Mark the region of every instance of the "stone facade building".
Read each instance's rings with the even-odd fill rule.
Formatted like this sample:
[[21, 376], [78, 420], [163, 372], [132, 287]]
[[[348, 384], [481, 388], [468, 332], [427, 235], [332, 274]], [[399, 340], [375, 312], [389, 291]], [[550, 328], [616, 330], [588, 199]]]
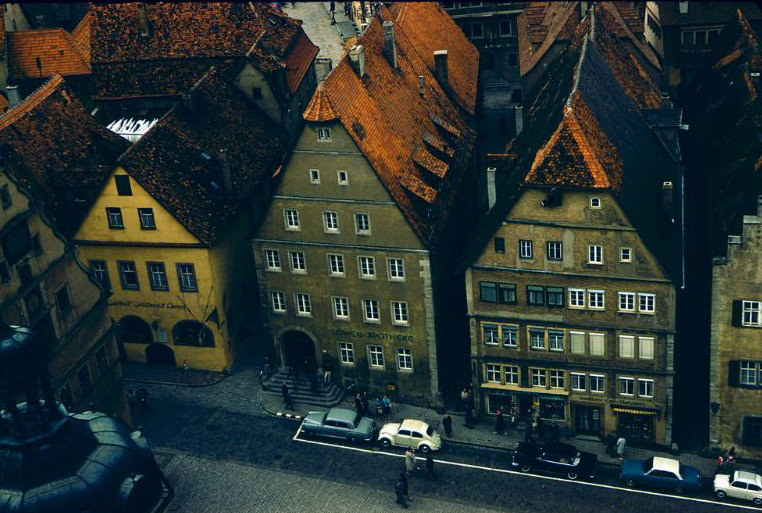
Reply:
[[639, 111], [660, 108], [660, 92], [636, 62], [616, 34], [617, 22], [610, 10], [598, 4], [580, 24], [568, 46], [549, 65], [530, 109], [526, 126], [511, 148], [513, 157], [502, 171], [510, 176], [471, 244], [466, 284], [471, 341], [472, 376], [482, 410], [493, 414], [499, 408], [520, 418], [534, 415], [578, 433], [603, 436], [614, 430], [632, 443], [670, 444], [673, 400], [673, 353], [675, 330], [675, 280], [680, 280], [680, 198], [674, 189], [681, 179], [678, 166]]
[[[306, 125], [284, 170], [266, 217], [253, 242], [262, 309], [268, 312], [266, 325], [273, 344], [273, 354], [282, 367], [311, 370], [330, 364], [337, 380], [378, 391], [387, 391], [416, 402], [437, 401], [442, 380], [439, 356], [452, 342], [447, 322], [459, 320], [447, 314], [447, 262], [453, 261], [458, 224], [468, 217], [461, 199], [475, 133], [465, 120], [475, 113], [478, 53], [439, 6], [432, 3], [404, 3], [380, 8], [357, 43], [317, 89], [305, 113]], [[439, 27], [436, 35], [422, 25]]]

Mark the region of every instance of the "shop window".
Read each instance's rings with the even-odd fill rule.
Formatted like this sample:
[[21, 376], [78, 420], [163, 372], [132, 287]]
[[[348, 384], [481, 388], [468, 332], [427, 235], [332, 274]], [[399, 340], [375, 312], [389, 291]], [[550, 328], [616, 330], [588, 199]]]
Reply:
[[183, 345], [201, 347], [214, 347], [215, 343], [213, 333], [208, 327], [197, 321], [193, 320], [187, 320], [176, 323], [172, 330], [174, 345]]

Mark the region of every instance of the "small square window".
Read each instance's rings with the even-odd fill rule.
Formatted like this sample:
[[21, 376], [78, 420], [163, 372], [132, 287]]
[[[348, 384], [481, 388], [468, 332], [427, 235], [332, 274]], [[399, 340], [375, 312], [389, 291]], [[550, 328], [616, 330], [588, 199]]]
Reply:
[[529, 259], [533, 258], [533, 248], [531, 240], [519, 240], [519, 257], [525, 259]]
[[620, 250], [620, 262], [623, 262], [628, 263], [632, 261], [632, 249], [628, 247], [621, 247]]
[[291, 268], [292, 273], [298, 273], [303, 274], [307, 272], [305, 252], [301, 251], [290, 251], [289, 253]]
[[299, 212], [295, 209], [284, 209], [285, 229], [289, 231], [299, 231], [300, 227]]
[[639, 359], [654, 359], [655, 339], [652, 337], [638, 337], [639, 355]]
[[560, 287], [547, 287], [546, 290], [547, 301], [547, 305], [551, 307], [564, 307], [564, 289]]
[[371, 322], [376, 323], [380, 322], [379, 305], [377, 300], [362, 300], [365, 322]]
[[370, 368], [383, 369], [385, 364], [384, 365], [384, 361], [383, 346], [368, 346], [368, 354], [369, 364]]
[[621, 395], [630, 396], [634, 395], [634, 378], [626, 377], [619, 377], [619, 394]]
[[392, 301], [392, 323], [396, 325], [408, 325], [409, 320], [408, 317], [408, 306], [407, 302]]
[[505, 239], [502, 237], [495, 237], [494, 240], [494, 251], [497, 253], [505, 253]]
[[121, 283], [124, 290], [139, 290], [139, 283], [135, 263], [131, 261], [120, 261], [118, 263]]
[[596, 245], [588, 245], [588, 263], [593, 264], [602, 264], [603, 262], [602, 250], [602, 246]]
[[390, 281], [404, 281], [405, 279], [404, 260], [396, 258], [388, 258], [389, 278]]
[[594, 197], [590, 198], [590, 208], [593, 209], [600, 209], [601, 207], [601, 199], [598, 197]]
[[310, 297], [308, 293], [296, 293], [295, 296], [297, 308], [297, 316], [306, 317], [312, 317]]
[[0, 189], [0, 201], [2, 202], [2, 206], [3, 210], [9, 209], [12, 205], [12, 197], [10, 193], [9, 186], [8, 184], [4, 184]]
[[563, 259], [563, 247], [562, 242], [558, 241], [548, 241], [547, 244], [547, 256], [548, 260], [559, 261]]
[[605, 292], [601, 290], [588, 290], [588, 308], [593, 309], [603, 310], [605, 307]]
[[619, 335], [619, 354], [620, 358], [635, 358], [635, 337], [633, 336]]
[[642, 313], [655, 313], [655, 295], [647, 293], [638, 293], [639, 303], [639, 311]]
[[278, 313], [286, 313], [286, 305], [285, 292], [275, 291], [271, 293], [271, 300], [273, 312]]
[[405, 371], [413, 371], [412, 350], [408, 348], [397, 348], [396, 350], [397, 362], [398, 370]]
[[117, 191], [118, 196], [131, 196], [132, 194], [130, 180], [128, 175], [114, 175]]
[[498, 302], [502, 304], [516, 304], [516, 288], [515, 284], [498, 283], [497, 286], [498, 298]]
[[331, 129], [327, 127], [319, 127], [316, 129], [317, 135], [317, 142], [331, 142]]
[[339, 233], [339, 226], [338, 215], [336, 212], [328, 211], [323, 211], [324, 231], [328, 233]]
[[181, 291], [194, 292], [198, 291], [197, 281], [194, 266], [192, 263], [177, 263], [177, 269], [178, 277]]
[[371, 232], [369, 214], [365, 213], [355, 213], [355, 219], [356, 233], [360, 235], [369, 235]]
[[333, 297], [333, 311], [335, 319], [344, 320], [348, 320], [350, 317], [348, 302], [348, 298], [344, 297]]
[[589, 380], [590, 392], [597, 393], [605, 393], [605, 387], [606, 375], [589, 374]]
[[152, 208], [138, 208], [138, 212], [140, 221], [141, 229], [146, 230], [155, 230], [156, 228], [155, 220], [154, 215]]
[[339, 349], [340, 361], [342, 365], [346, 365], [350, 366], [354, 365], [354, 347], [352, 343], [339, 342]]
[[483, 335], [483, 340], [485, 344], [490, 345], [499, 345], [499, 326], [495, 324], [486, 324], [486, 323], [482, 325]]
[[121, 209], [116, 207], [108, 207], [106, 209], [108, 220], [108, 224], [110, 229], [124, 229], [124, 225], [122, 216]]
[[527, 286], [527, 304], [531, 306], [545, 306], [545, 288], [541, 286], [533, 286], [529, 285], [531, 286]]
[[330, 276], [339, 276], [343, 277], [345, 275], [345, 271], [343, 255], [339, 254], [328, 254], [329, 272]]
[[320, 184], [320, 173], [318, 169], [310, 169], [309, 172], [310, 182], [313, 184]]
[[359, 275], [361, 279], [375, 279], [376, 274], [375, 271], [375, 258], [366, 256], [359, 256], [358, 259], [359, 271]]
[[281, 271], [281, 264], [279, 254], [279, 250], [275, 249], [265, 249], [266, 265], [268, 271]]
[[147, 267], [150, 286], [152, 290], [161, 291], [165, 291], [169, 290], [164, 262], [147, 262]]
[[340, 170], [338, 171], [337, 172], [338, 184], [341, 185], [348, 185], [348, 176], [347, 171]]

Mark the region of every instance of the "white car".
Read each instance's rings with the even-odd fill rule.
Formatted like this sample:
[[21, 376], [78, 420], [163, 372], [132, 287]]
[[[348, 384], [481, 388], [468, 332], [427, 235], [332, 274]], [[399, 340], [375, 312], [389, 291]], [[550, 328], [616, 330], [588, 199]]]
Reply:
[[735, 471], [730, 474], [717, 474], [714, 479], [714, 491], [718, 498], [732, 497], [751, 501], [758, 506], [762, 506], [762, 476], [749, 471]]
[[424, 453], [439, 450], [442, 444], [441, 437], [435, 432], [433, 428], [426, 423], [422, 421], [410, 419], [406, 419], [399, 423], [387, 423], [381, 429], [378, 436], [380, 442], [383, 447], [396, 446], [407, 447], [411, 447]]

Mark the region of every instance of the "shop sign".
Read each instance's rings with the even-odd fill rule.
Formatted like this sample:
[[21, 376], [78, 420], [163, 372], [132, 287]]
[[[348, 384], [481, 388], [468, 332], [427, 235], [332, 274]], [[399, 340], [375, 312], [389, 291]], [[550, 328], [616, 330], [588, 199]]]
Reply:
[[334, 328], [331, 333], [334, 337], [351, 338], [365, 338], [371, 340], [389, 340], [399, 342], [408, 342], [412, 343], [414, 340], [414, 335], [408, 335], [392, 333], [379, 333], [370, 331], [356, 330], [352, 329]]
[[649, 404], [641, 401], [629, 400], [624, 400], [616, 399], [615, 402], [618, 405], [623, 405], [637, 407], [646, 408], [650, 408], [653, 406]]
[[597, 396], [595, 397], [576, 397], [574, 398], [574, 402], [585, 403], [604, 403], [608, 400], [604, 397]]
[[111, 300], [108, 300], [108, 305], [110, 306], [127, 307], [161, 309], [185, 309], [184, 305], [171, 303], [159, 303], [144, 301]]

